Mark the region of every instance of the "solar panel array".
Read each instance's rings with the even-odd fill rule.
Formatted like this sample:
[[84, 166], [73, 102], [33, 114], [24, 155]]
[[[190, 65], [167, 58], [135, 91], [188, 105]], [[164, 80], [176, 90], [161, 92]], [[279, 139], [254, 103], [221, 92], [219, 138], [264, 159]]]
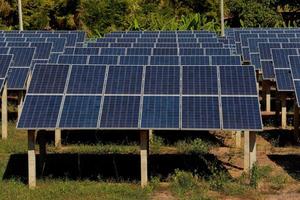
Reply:
[[[256, 80], [254, 67], [250, 65], [242, 66], [240, 55], [233, 55], [231, 45], [226, 38], [220, 38], [214, 33], [203, 31], [182, 31], [174, 32], [163, 31], [159, 32], [117, 32], [109, 34], [95, 41], [82, 43], [77, 41], [72, 37], [68, 45], [63, 46], [57, 45], [54, 52], [53, 45], [47, 60], [39, 59], [34, 59], [33, 66], [31, 62], [32, 77], [25, 100], [22, 113], [18, 122], [18, 128], [27, 129], [52, 129], [57, 128], [68, 129], [153, 129], [198, 130], [262, 130], [262, 125], [256, 86]], [[27, 48], [41, 48], [39, 55], [32, 55], [40, 58], [45, 58], [49, 51], [48, 43], [54, 41], [50, 36], [44, 43], [40, 41], [29, 44]]]
[[[300, 56], [300, 29], [298, 28], [279, 29], [273, 28], [254, 28], [252, 29], [228, 29], [226, 33], [229, 42], [233, 48], [235, 53], [242, 55], [243, 61], [248, 61], [253, 65], [255, 65], [257, 70], [262, 70], [263, 80], [275, 80], [278, 91], [287, 92], [295, 92], [296, 96], [300, 97], [297, 77], [296, 73], [298, 64], [296, 58]], [[300, 106], [299, 101], [297, 97], [298, 106]]]

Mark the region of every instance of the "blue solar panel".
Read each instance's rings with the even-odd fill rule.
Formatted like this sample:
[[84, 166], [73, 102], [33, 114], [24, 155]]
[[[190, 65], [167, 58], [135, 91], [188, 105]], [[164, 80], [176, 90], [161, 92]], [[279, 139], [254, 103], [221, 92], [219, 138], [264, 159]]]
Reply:
[[31, 64], [31, 62], [35, 52], [35, 48], [22, 48], [14, 47], [10, 49], [9, 54], [13, 54], [13, 60], [11, 64], [11, 66], [16, 67], [29, 67]]
[[157, 40], [157, 38], [139, 38], [138, 37], [137, 42], [142, 43], [155, 43]]
[[101, 64], [114, 65], [118, 64], [118, 57], [116, 56], [90, 56], [89, 63], [90, 64]]
[[218, 82], [217, 67], [215, 66], [185, 66], [183, 67], [182, 88], [182, 94], [190, 95], [194, 94], [213, 95], [213, 94], [218, 95]]
[[261, 61], [262, 72], [263, 78], [264, 79], [273, 79], [275, 78], [274, 69], [273, 62], [271, 61]]
[[87, 43], [87, 47], [109, 47], [109, 43]]
[[15, 38], [6, 38], [5, 41], [8, 42], [25, 42], [26, 39], [25, 38], [17, 37]]
[[189, 37], [191, 38], [185, 37], [187, 38], [178, 38], [178, 42], [181, 43], [197, 43], [197, 39], [195, 38], [193, 38]]
[[207, 48], [209, 49], [205, 49], [205, 55], [229, 55], [231, 54], [230, 49], [226, 48]]
[[141, 128], [154, 128], [159, 129], [166, 128], [170, 129], [174, 128], [178, 129], [179, 127], [179, 113], [180, 108], [179, 103], [179, 96], [145, 96], [143, 102], [143, 112], [142, 117]]
[[128, 48], [127, 51], [127, 55], [146, 55], [150, 56], [152, 53], [152, 49], [150, 48]]
[[75, 33], [62, 33], [61, 32], [60, 37], [65, 38], [66, 38], [66, 44], [64, 45], [69, 46], [75, 46], [76, 44], [77, 38], [77, 34]]
[[127, 48], [132, 47], [132, 44], [134, 43], [110, 43], [110, 47], [120, 47]]
[[176, 38], [158, 38], [157, 41], [159, 43], [176, 43], [177, 42]]
[[176, 48], [154, 48], [153, 51], [153, 55], [164, 56], [164, 55], [168, 56], [171, 55], [169, 56], [174, 55], [178, 55], [178, 49]]
[[198, 40], [199, 43], [205, 43], [203, 42], [208, 43], [218, 43], [219, 42], [217, 38], [211, 38], [199, 37]]
[[253, 66], [220, 66], [220, 74], [221, 94], [224, 95], [257, 95], [256, 81], [255, 77], [256, 77], [255, 71]]
[[52, 53], [51, 52], [50, 57], [48, 61], [49, 64], [54, 64], [58, 62], [59, 56], [62, 54], [58, 53]]
[[59, 127], [62, 128], [96, 128], [97, 126], [100, 109], [101, 100], [101, 96], [66, 96], [60, 120]]
[[12, 55], [0, 55], [0, 78], [5, 78], [7, 74], [8, 69], [12, 60]]
[[241, 61], [240, 56], [212, 56], [212, 65], [241, 65]]
[[[179, 48], [201, 48], [201, 44], [199, 43], [180, 43], [178, 44]], [[205, 43], [202, 43], [203, 46]], [[212, 44], [214, 43], [209, 43]], [[203, 48], [205, 48], [204, 46]]]
[[210, 65], [210, 61], [209, 56], [181, 56], [181, 65]]
[[299, 80], [295, 80], [297, 81], [294, 81], [294, 87], [297, 101], [298, 105], [299, 108], [300, 102], [300, 81]]
[[117, 38], [117, 43], [132, 43], [136, 42], [136, 38]]
[[74, 50], [74, 54], [77, 55], [98, 55], [100, 51], [100, 48], [93, 48], [87, 47], [89, 48], [82, 47], [84, 48], [75, 48]]
[[140, 96], [105, 96], [104, 98], [104, 102], [101, 117], [100, 128], [116, 128], [114, 129], [123, 128], [137, 128], [138, 126], [139, 116], [140, 100]]
[[7, 77], [8, 89], [11, 90], [17, 90], [26, 89], [26, 81], [28, 76], [29, 70], [29, 68], [10, 68], [8, 72], [8, 79]]
[[104, 55], [125, 55], [126, 49], [127, 48], [101, 48], [101, 53], [99, 54]]
[[185, 96], [183, 97], [182, 98], [182, 128], [185, 129], [220, 129], [220, 119], [219, 104], [218, 97], [205, 97]]
[[292, 77], [291, 73], [289, 69], [276, 69], [275, 72], [276, 82], [277, 86], [277, 90], [280, 91], [293, 91], [294, 89], [292, 78]]
[[120, 65], [147, 65], [149, 62], [149, 56], [120, 56]]
[[97, 43], [101, 43], [105, 42], [108, 43], [112, 42], [116, 42], [116, 38], [98, 38], [97, 41]]
[[37, 42], [41, 43], [42, 42], [46, 42], [46, 38], [34, 37], [29, 37], [28, 39], [27, 37], [25, 41], [28, 42]]
[[30, 43], [28, 42], [7, 42], [6, 45], [6, 47], [29, 47], [30, 45]]
[[274, 48], [280, 48], [280, 43], [259, 43], [259, 51], [261, 59], [272, 59], [271, 49]]
[[105, 94], [141, 94], [143, 67], [141, 66], [110, 66], [108, 75], [107, 79], [106, 90]]
[[67, 93], [70, 94], [102, 94], [104, 79], [106, 70], [106, 66], [88, 65], [73, 65], [68, 86]]
[[250, 63], [255, 66], [256, 69], [261, 69], [260, 57], [259, 53], [251, 53], [250, 56]]
[[55, 128], [56, 126], [58, 116], [62, 99], [62, 96], [58, 96], [46, 95], [39, 96], [27, 95], [25, 99], [24, 105], [22, 110], [22, 114], [18, 122], [18, 128], [34, 129], [37, 128]]
[[274, 66], [275, 70], [277, 68], [289, 68], [289, 63], [288, 56], [291, 55], [298, 55], [298, 53], [297, 49], [272, 49], [272, 54]]
[[282, 45], [282, 48], [300, 48], [300, 43], [299, 42], [297, 43], [293, 42], [291, 43], [284, 43], [280, 44]]
[[146, 73], [144, 91], [145, 94], [178, 94], [179, 96], [180, 90], [180, 67], [178, 66], [147, 66], [146, 71]]
[[289, 56], [289, 61], [292, 74], [294, 80], [295, 79], [300, 79], [300, 56]]
[[179, 65], [179, 57], [177, 56], [151, 56], [150, 64], [153, 65]]
[[250, 49], [247, 47], [243, 47], [242, 50], [242, 56], [244, 61], [250, 61]]
[[[58, 64], [87, 64], [88, 56], [80, 55], [60, 55], [58, 59]], [[96, 62], [95, 64], [97, 64]]]
[[204, 55], [204, 49], [198, 48], [180, 48], [179, 51], [180, 55]]
[[63, 52], [66, 42], [66, 39], [64, 38], [47, 38], [47, 42], [51, 42], [53, 45], [52, 44], [52, 48], [51, 52]]
[[0, 47], [0, 54], [8, 54], [9, 48], [5, 47]]
[[35, 47], [36, 49], [33, 59], [49, 59], [50, 54], [52, 47], [52, 43], [31, 43], [31, 47]]
[[55, 94], [64, 93], [67, 80], [67, 78], [69, 70], [69, 66], [67, 65], [57, 65], [37, 64], [33, 72], [32, 78], [29, 89], [28, 93], [47, 94]]
[[178, 43], [156, 43], [156, 48], [177, 48], [178, 47]]
[[251, 38], [250, 40], [249, 38], [248, 44], [249, 42], [249, 46], [250, 52], [259, 52], [259, 43], [263, 43], [268, 42], [268, 39], [264, 38], [254, 38], [256, 39]]
[[222, 97], [222, 104], [223, 124], [223, 128], [226, 129], [232, 130], [255, 129], [259, 130], [262, 129], [262, 124], [260, 114], [260, 110], [259, 106], [258, 99], [257, 97]]

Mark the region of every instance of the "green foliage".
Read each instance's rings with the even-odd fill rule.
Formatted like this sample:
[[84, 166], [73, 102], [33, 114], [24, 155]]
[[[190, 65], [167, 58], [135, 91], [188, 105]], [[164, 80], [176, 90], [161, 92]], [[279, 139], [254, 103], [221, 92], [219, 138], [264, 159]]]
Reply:
[[202, 140], [198, 138], [197, 139], [185, 141], [180, 141], [175, 144], [175, 145], [177, 149], [180, 153], [195, 154], [205, 154], [209, 153], [211, 146], [209, 143], [205, 142]]
[[270, 166], [259, 166], [256, 164], [255, 163], [250, 173], [250, 186], [254, 188], [257, 188], [259, 183], [264, 179], [270, 176], [270, 174], [272, 170]]
[[163, 138], [160, 137], [153, 134], [153, 136], [150, 141], [150, 149], [151, 153], [156, 153], [156, 154], [160, 152], [161, 147], [164, 145], [164, 141]]

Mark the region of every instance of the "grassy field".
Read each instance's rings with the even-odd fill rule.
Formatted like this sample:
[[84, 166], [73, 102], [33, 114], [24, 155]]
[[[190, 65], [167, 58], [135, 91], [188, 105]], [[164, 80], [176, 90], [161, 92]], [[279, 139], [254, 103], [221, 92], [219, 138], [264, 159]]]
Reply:
[[292, 156], [296, 159], [300, 158], [300, 149], [292, 146], [284, 147], [278, 147], [264, 135], [258, 137], [258, 160], [259, 166], [255, 166], [250, 177], [242, 172], [243, 150], [229, 147], [232, 142], [229, 136], [225, 138], [223, 134], [202, 134], [188, 133], [184, 135], [177, 133], [159, 134], [151, 140], [149, 162], [149, 174], [151, 178], [149, 186], [141, 190], [139, 184], [139, 154], [138, 137], [132, 137], [127, 139], [121, 138], [98, 139], [96, 143], [72, 139], [64, 138], [63, 142], [69, 143], [59, 150], [53, 146], [52, 136], [48, 136], [48, 154], [44, 171], [39, 170], [36, 190], [29, 190], [26, 184], [27, 168], [27, 138], [26, 132], [14, 129], [15, 125], [12, 121], [9, 125], [9, 136], [7, 141], [0, 141], [0, 199], [122, 199], [228, 199], [296, 199], [300, 196], [299, 173], [298, 162], [293, 161], [294, 166], [287, 165], [288, 157], [281, 158], [280, 156]]

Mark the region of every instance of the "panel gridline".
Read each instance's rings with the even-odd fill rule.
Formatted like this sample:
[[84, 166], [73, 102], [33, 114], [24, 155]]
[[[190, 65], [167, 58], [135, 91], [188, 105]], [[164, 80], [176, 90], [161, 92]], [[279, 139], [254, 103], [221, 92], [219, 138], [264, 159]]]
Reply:
[[9, 90], [20, 89], [26, 89], [26, 82], [28, 75], [30, 69], [28, 68], [10, 68], [8, 72], [7, 80], [8, 88]]

